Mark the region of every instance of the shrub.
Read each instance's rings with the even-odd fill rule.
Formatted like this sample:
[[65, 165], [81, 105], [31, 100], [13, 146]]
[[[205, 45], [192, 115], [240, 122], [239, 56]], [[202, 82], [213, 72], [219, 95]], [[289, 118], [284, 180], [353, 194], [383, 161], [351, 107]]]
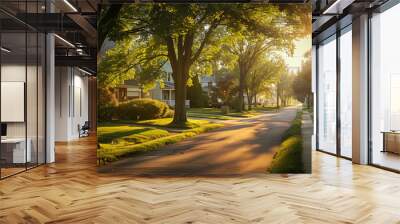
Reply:
[[126, 102], [120, 103], [118, 106], [115, 117], [120, 120], [143, 120], [170, 117], [174, 114], [173, 113], [166, 103], [157, 100], [151, 99], [135, 99]]
[[98, 91], [98, 104], [101, 105], [116, 105], [118, 104], [118, 100], [115, 95], [112, 88], [106, 87], [102, 88], [99, 88]]
[[116, 110], [116, 106], [112, 105], [100, 105], [99, 103], [97, 112], [98, 116], [98, 120], [101, 121], [108, 121], [112, 120], [115, 115], [114, 115]]
[[118, 106], [118, 101], [113, 92], [112, 89], [108, 88], [99, 88], [98, 93], [97, 112], [99, 121], [109, 121], [113, 119], [116, 109], [117, 104]]

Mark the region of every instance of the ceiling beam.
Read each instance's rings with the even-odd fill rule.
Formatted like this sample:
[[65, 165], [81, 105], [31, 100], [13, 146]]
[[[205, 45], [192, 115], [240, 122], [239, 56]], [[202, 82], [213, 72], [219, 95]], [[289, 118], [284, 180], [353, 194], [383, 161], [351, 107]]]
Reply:
[[58, 66], [70, 66], [83, 67], [87, 67], [96, 72], [97, 62], [96, 58], [88, 56], [55, 56], [55, 65]]

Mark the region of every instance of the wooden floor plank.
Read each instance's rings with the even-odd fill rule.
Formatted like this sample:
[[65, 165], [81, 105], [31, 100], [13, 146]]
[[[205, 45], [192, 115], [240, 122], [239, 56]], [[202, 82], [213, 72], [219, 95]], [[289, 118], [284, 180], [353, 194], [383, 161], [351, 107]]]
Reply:
[[348, 161], [318, 152], [313, 152], [313, 174], [291, 175], [269, 175], [259, 174], [236, 177], [184, 177], [154, 178], [134, 177], [129, 175], [119, 176], [96, 173], [96, 149], [95, 138], [91, 137], [67, 144], [57, 144], [56, 163], [40, 167], [0, 181], [0, 223], [174, 223], [352, 223], [400, 223], [400, 175], [372, 167], [355, 165]]

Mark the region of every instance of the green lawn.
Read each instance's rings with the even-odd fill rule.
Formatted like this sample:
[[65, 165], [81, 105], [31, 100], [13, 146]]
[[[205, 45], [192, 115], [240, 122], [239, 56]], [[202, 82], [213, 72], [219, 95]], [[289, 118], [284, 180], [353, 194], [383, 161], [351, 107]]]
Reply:
[[247, 111], [241, 112], [233, 112], [233, 111], [227, 114], [223, 114], [220, 108], [192, 108], [188, 109], [188, 115], [189, 117], [200, 118], [217, 119], [222, 120], [227, 120], [243, 118], [247, 118], [256, 116], [262, 114], [263, 112], [270, 111], [270, 108], [258, 108], [254, 110]]
[[[161, 127], [172, 127], [172, 128], [174, 127], [170, 125], [173, 119], [171, 118], [159, 118], [161, 119], [145, 120], [136, 122], [137, 124], [154, 126]], [[185, 127], [181, 127], [181, 128], [188, 129], [197, 128], [202, 126], [203, 125], [210, 124], [210, 122], [205, 120], [200, 120], [188, 119], [188, 122], [186, 122]]]
[[155, 150], [166, 145], [175, 143], [204, 132], [224, 126], [204, 120], [189, 120], [186, 129], [175, 129], [170, 127], [169, 125], [172, 120], [171, 118], [166, 118], [164, 119], [147, 120], [138, 122], [138, 125], [133, 124], [107, 123], [100, 124], [97, 131], [98, 141], [100, 147], [97, 152], [98, 159], [104, 163], [116, 160], [123, 157], [151, 150]]
[[167, 136], [169, 135], [169, 132], [165, 130], [153, 128], [129, 126], [101, 126], [97, 128], [98, 136], [98, 143], [118, 143], [123, 141], [129, 143], [140, 143], [148, 141], [154, 139]]
[[116, 120], [100, 123], [103, 125], [119, 125], [119, 126], [127, 124], [133, 125], [148, 126], [153, 127], [168, 128], [172, 128], [187, 129], [196, 128], [209, 123], [211, 122], [204, 120], [188, 119], [188, 123], [187, 121], [184, 126], [180, 127], [176, 127], [172, 125], [171, 124], [173, 118], [158, 118], [160, 119], [144, 120], [137, 121], [127, 120]]

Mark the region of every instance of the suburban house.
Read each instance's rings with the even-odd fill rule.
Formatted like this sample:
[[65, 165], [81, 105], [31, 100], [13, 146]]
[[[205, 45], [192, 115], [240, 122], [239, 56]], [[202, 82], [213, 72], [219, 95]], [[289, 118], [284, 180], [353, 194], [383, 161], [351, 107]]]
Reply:
[[211, 96], [213, 89], [216, 85], [216, 79], [214, 75], [204, 75], [206, 76], [201, 76], [199, 77], [199, 81], [203, 91], [206, 92], [209, 97]]
[[[175, 105], [175, 91], [174, 82], [172, 76], [172, 69], [169, 63], [168, 63], [163, 66], [163, 70], [167, 73], [161, 80], [157, 81], [155, 87], [147, 91], [145, 91], [137, 80], [125, 80], [115, 91], [116, 96], [119, 101], [123, 101], [135, 99], [140, 98], [150, 98], [159, 100], [164, 102], [173, 108]], [[199, 81], [201, 85], [204, 92], [207, 92], [208, 96], [210, 96], [212, 91], [212, 87], [216, 85], [215, 76], [200, 76]], [[190, 100], [186, 100], [185, 105], [190, 108]]]

